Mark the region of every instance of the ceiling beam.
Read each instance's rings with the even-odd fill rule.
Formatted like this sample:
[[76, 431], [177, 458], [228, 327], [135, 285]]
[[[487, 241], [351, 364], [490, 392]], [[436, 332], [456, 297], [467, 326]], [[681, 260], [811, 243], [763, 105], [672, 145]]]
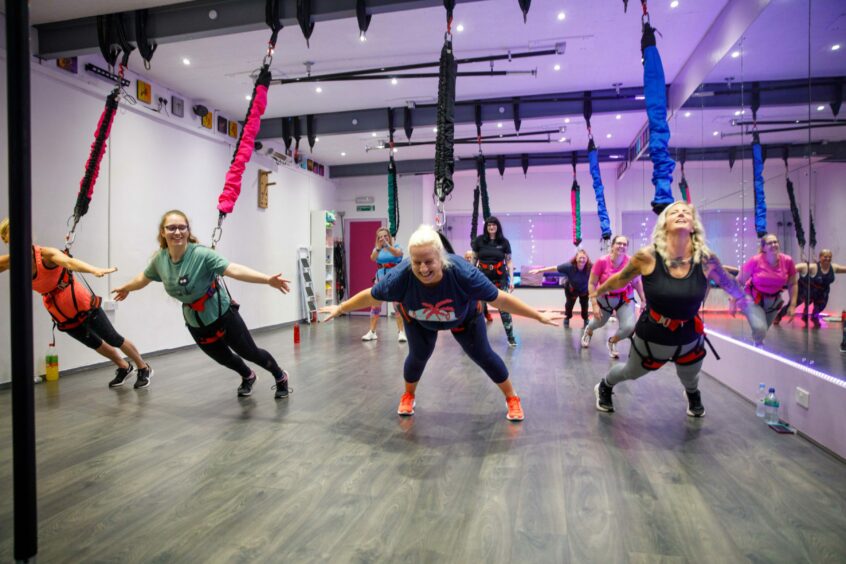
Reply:
[[[795, 159], [813, 157], [825, 159], [841, 160], [846, 158], [846, 142], [819, 143], [788, 145], [788, 158]], [[730, 152], [734, 148], [738, 160], [751, 158], [751, 146], [746, 145], [731, 147], [686, 148], [686, 162], [690, 164], [700, 161], [725, 161], [728, 167]], [[387, 158], [385, 162], [363, 163], [330, 166], [330, 178], [337, 178], [386, 175], [387, 171]], [[556, 152], [552, 153], [532, 153], [528, 155], [529, 166], [572, 165], [572, 152]], [[434, 160], [430, 158], [400, 161], [396, 161], [398, 174], [434, 174]], [[599, 162], [619, 163], [622, 159], [612, 159], [611, 155], [625, 155], [626, 148], [606, 149], [599, 149]], [[455, 171], [476, 169], [475, 157], [455, 159]], [[523, 154], [510, 154], [505, 156], [506, 168], [521, 168]], [[765, 145], [769, 159], [780, 159], [785, 144]], [[486, 155], [486, 169], [497, 171], [497, 155]], [[579, 165], [588, 163], [586, 151], [575, 151]], [[674, 155], [681, 149], [670, 147], [670, 153]]]
[[[267, 29], [265, 21], [265, 0], [197, 0], [189, 2], [149, 8], [148, 13], [148, 27], [150, 39], [162, 44]], [[48, 59], [84, 55], [99, 52], [96, 24], [96, 16], [36, 25], [38, 36], [37, 56]], [[356, 27], [356, 0], [322, 0], [312, 3], [312, 18], [315, 23], [340, 19], [350, 19], [350, 25]], [[376, 15], [409, 10], [443, 6], [443, 0], [367, 0], [367, 12], [371, 15]], [[296, 10], [297, 0], [280, 0], [281, 21], [285, 27], [297, 27]], [[127, 11], [125, 23], [129, 41], [135, 42], [134, 11]], [[459, 3], [477, 2], [481, 0], [455, 0]]]
[[[479, 102], [482, 107], [482, 122], [513, 121], [513, 102], [520, 101], [519, 115], [520, 119], [555, 118], [583, 115], [584, 91], [540, 95], [460, 101], [456, 103], [455, 120], [457, 125], [475, 123], [474, 105]], [[314, 114], [314, 135], [353, 134], [388, 130], [388, 121], [386, 108], [365, 109]], [[738, 108], [750, 105], [751, 84], [712, 83], [703, 85], [683, 104], [684, 109]], [[593, 115], [645, 110], [641, 87], [595, 90], [591, 92]], [[783, 106], [807, 104], [809, 95], [809, 79], [758, 82], [762, 106]], [[835, 89], [845, 90], [843, 77], [831, 78], [815, 78], [810, 81], [810, 96], [813, 103], [827, 103], [833, 100]], [[413, 111], [413, 125], [419, 128], [431, 128], [436, 122], [436, 104], [417, 104]], [[263, 118], [258, 139], [283, 138], [283, 121], [290, 117]], [[404, 125], [398, 111], [395, 126], [400, 131]], [[277, 86], [271, 95], [284, 96]]]

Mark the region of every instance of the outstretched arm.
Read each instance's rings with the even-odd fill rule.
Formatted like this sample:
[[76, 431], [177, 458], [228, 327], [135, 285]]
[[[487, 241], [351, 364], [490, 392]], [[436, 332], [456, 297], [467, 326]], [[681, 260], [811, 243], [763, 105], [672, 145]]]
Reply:
[[834, 263], [832, 263], [830, 268], [834, 269], [835, 273], [846, 273], [846, 266], [841, 265]]
[[325, 313], [329, 314], [323, 321], [329, 321], [343, 314], [367, 307], [379, 306], [381, 302], [373, 297], [371, 293], [372, 287], [361, 291], [349, 299], [336, 306], [326, 306], [319, 309], [319, 313]]
[[141, 273], [127, 283], [113, 290], [114, 298], [117, 301], [121, 301], [125, 300], [129, 293], [133, 291], [139, 290], [147, 286], [152, 280], [146, 277], [143, 272]]
[[[622, 270], [608, 279], [591, 293], [591, 297], [594, 298], [601, 296], [606, 293], [623, 288], [638, 276], [649, 273], [649, 268], [654, 266], [655, 259], [649, 252], [642, 249], [633, 256]], [[643, 300], [642, 285], [640, 291]]]
[[534, 274], [548, 272], [557, 271], [557, 266], [548, 266], [550, 267], [545, 267], [536, 269], [532, 269], [527, 272], [530, 274]]
[[559, 324], [554, 320], [563, 318], [561, 314], [542, 313], [511, 294], [504, 292], [500, 290], [496, 299], [490, 303], [498, 309], [506, 312], [536, 320], [544, 324], [556, 326]]
[[240, 264], [230, 263], [223, 274], [234, 279], [249, 283], [266, 284], [281, 291], [283, 293], [288, 293], [290, 289], [289, 286], [289, 280], [283, 278], [281, 273], [271, 276], [262, 273]]
[[1, 273], [9, 269], [10, 261], [10, 257], [7, 253], [6, 255], [0, 255], [0, 273]]
[[67, 269], [71, 271], [91, 274], [97, 277], [101, 277], [107, 274], [117, 271], [116, 267], [106, 268], [96, 267], [88, 264], [78, 259], [71, 257], [55, 248], [47, 247], [41, 247], [41, 257], [54, 264]]

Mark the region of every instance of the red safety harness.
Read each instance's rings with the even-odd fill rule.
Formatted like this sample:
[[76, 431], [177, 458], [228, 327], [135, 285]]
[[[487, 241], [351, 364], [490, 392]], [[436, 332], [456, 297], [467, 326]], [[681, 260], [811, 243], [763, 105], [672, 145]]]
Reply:
[[644, 342], [646, 349], [645, 353], [639, 350], [631, 337], [631, 349], [639, 355], [644, 369], [652, 371], [657, 370], [670, 361], [682, 366], [691, 365], [703, 359], [706, 355], [705, 343], [719, 361], [720, 357], [705, 334], [704, 325], [699, 315], [687, 320], [670, 319], [649, 308], [648, 313], [651, 321], [660, 325], [669, 331], [674, 332], [687, 323], [694, 323], [695, 330], [699, 337], [696, 347], [684, 354], [680, 352], [685, 345], [679, 345], [671, 358], [658, 360], [652, 352], [648, 342]]
[[500, 277], [504, 274], [503, 267], [505, 263], [504, 261], [500, 261], [496, 263], [487, 263], [480, 261], [478, 263], [478, 268], [484, 271], [489, 272], [494, 272]]
[[[750, 284], [749, 289], [753, 298], [754, 303], [763, 308], [767, 314], [779, 311], [784, 306], [784, 302], [781, 291], [771, 294], [764, 293], [758, 290], [754, 285]], [[764, 301], [768, 299], [775, 299], [768, 308], [764, 306]]]
[[607, 304], [609, 298], [620, 298], [620, 300], [616, 306], [604, 305], [603, 302], [597, 299], [597, 303], [601, 309], [610, 314], [612, 314], [626, 304], [633, 301], [633, 297], [629, 294], [629, 290], [615, 294], [611, 293], [605, 295]]
[[[199, 313], [205, 310], [206, 302], [219, 291], [220, 286], [216, 277], [212, 282], [207, 291], [199, 298], [193, 302], [184, 304], [194, 312], [194, 316], [200, 328], [208, 330], [214, 325], [204, 325], [200, 318]], [[211, 344], [223, 338], [226, 333], [224, 328], [215, 329], [214, 333], [207, 336], [197, 338], [198, 344]], [[218, 302], [218, 317], [215, 323], [223, 317], [222, 305], [222, 301], [219, 297]], [[235, 302], [227, 288], [230, 299], [230, 308], [237, 311], [239, 304]]]

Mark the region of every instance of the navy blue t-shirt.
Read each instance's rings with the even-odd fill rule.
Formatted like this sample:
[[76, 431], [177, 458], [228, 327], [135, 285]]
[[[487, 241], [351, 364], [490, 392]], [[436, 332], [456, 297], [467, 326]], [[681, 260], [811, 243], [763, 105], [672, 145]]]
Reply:
[[424, 327], [431, 330], [447, 330], [461, 325], [470, 313], [475, 312], [478, 301], [494, 302], [498, 295], [498, 289], [476, 268], [457, 255], [449, 254], [452, 266], [443, 269], [443, 278], [436, 286], [430, 287], [425, 286], [413, 275], [410, 260], [405, 260], [391, 271], [371, 289], [372, 297], [381, 301], [400, 302], [409, 316], [415, 319]]
[[566, 277], [571, 290], [580, 295], [588, 293], [588, 284], [590, 273], [590, 269], [586, 267], [581, 271], [575, 266], [568, 262], [557, 266], [557, 271]]

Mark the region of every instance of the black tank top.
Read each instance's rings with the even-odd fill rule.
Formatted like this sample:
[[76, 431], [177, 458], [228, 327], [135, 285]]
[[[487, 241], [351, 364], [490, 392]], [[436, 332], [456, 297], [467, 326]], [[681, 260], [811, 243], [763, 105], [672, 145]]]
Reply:
[[830, 285], [835, 281], [835, 272], [833, 267], [830, 268], [828, 273], [823, 273], [819, 262], [816, 262], [817, 270], [815, 275], [809, 278], [810, 285], [812, 289], [822, 293], [828, 294]]
[[[643, 288], [648, 306], [641, 315], [636, 327], [637, 335], [647, 341], [665, 345], [683, 345], [694, 341], [699, 337], [693, 319], [697, 316], [707, 290], [708, 285], [701, 262], [694, 264], [686, 276], [680, 279], [670, 275], [660, 254], [655, 250], [656, 265], [652, 273], [642, 277]], [[689, 321], [672, 331], [650, 319], [650, 309], [669, 319]]]

